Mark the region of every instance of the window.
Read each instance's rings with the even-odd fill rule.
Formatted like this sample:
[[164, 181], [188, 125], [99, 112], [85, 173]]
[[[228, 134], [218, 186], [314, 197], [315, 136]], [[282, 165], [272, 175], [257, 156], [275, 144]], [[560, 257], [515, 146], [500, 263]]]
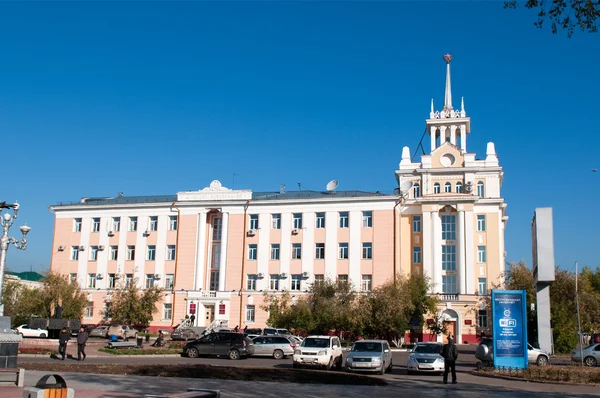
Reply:
[[319, 212], [321, 213], [316, 213], [316, 228], [325, 228], [325, 213], [323, 212]]
[[171, 261], [175, 260], [176, 256], [176, 246], [174, 245], [167, 245], [167, 247], [166, 260]]
[[280, 258], [280, 245], [278, 244], [271, 244], [271, 252], [270, 259], [273, 260], [279, 260]]
[[163, 306], [163, 319], [166, 320], [171, 320], [172, 318], [172, 303], [164, 303]]
[[456, 183], [455, 189], [456, 193], [463, 193], [462, 182], [460, 182], [460, 181]]
[[348, 259], [348, 243], [339, 243], [338, 258], [341, 259]]
[[484, 198], [485, 191], [484, 188], [484, 183], [481, 181], [480, 180], [477, 184], [477, 194], [480, 198]]
[[323, 282], [324, 280], [324, 274], [316, 274], [315, 273], [314, 278], [315, 283]]
[[446, 182], [444, 186], [444, 192], [447, 193], [451, 193], [452, 191], [452, 186], [450, 182]]
[[109, 229], [113, 232], [118, 232], [120, 229], [120, 217], [114, 217], [112, 218], [111, 229]]
[[478, 313], [478, 326], [481, 328], [487, 328], [488, 326], [488, 317], [487, 310], [479, 310]]
[[247, 277], [247, 290], [255, 291], [256, 289], [257, 279], [257, 275], [255, 274], [248, 274]]
[[259, 218], [258, 214], [252, 214], [251, 216], [250, 214], [249, 227], [251, 229], [258, 230], [259, 226]]
[[299, 243], [295, 244], [292, 244], [292, 259], [301, 259], [301, 244]]
[[174, 274], [166, 274], [165, 277], [165, 289], [172, 290], [174, 287]]
[[442, 270], [451, 271], [456, 270], [456, 245], [442, 245]]
[[487, 279], [485, 278], [479, 278], [478, 281], [478, 291], [479, 295], [487, 295]]
[[372, 227], [372, 211], [363, 211], [362, 214], [362, 224], [363, 228], [368, 228]]
[[128, 230], [129, 231], [137, 231], [137, 217], [129, 217]]
[[147, 251], [146, 260], [150, 261], [154, 261], [155, 259], [156, 250], [156, 246], [152, 245], [147, 247]]
[[485, 232], [486, 230], [486, 216], [484, 215], [477, 215], [477, 231], [481, 232]]
[[154, 275], [152, 274], [146, 274], [145, 279], [145, 288], [150, 288], [154, 286]]
[[79, 256], [79, 248], [78, 246], [74, 246], [71, 248], [71, 252], [70, 259], [73, 260], [78, 260]]
[[420, 197], [420, 184], [417, 183], [413, 185], [413, 192], [414, 198], [416, 198]]
[[421, 216], [413, 216], [413, 232], [416, 233], [420, 233], [421, 231]]
[[257, 260], [257, 244], [249, 244], [248, 247], [248, 260]]
[[178, 226], [178, 220], [177, 216], [169, 216], [169, 219], [168, 230], [177, 230]]
[[315, 259], [323, 259], [325, 258], [324, 253], [325, 255], [325, 244], [323, 243], [316, 243], [315, 246]]
[[118, 256], [118, 246], [110, 246], [110, 248], [109, 259], [113, 261], [117, 260]]
[[100, 228], [100, 218], [93, 218], [92, 221], [92, 228], [91, 232], [99, 232]]
[[440, 185], [439, 183], [435, 183], [434, 186], [434, 194], [439, 194], [440, 192]]
[[88, 301], [84, 313], [84, 317], [89, 318], [93, 317], [93, 303], [92, 301]]
[[70, 283], [77, 283], [77, 273], [70, 273], [69, 277]]
[[126, 274], [126, 285], [130, 285], [134, 283], [134, 281], [133, 274]]
[[279, 290], [279, 275], [277, 274], [271, 274], [270, 277], [270, 284], [269, 286], [270, 290]]
[[368, 242], [363, 242], [362, 245], [362, 259], [372, 259], [372, 243]]
[[444, 293], [455, 294], [457, 293], [456, 282], [456, 275], [443, 275], [442, 278], [442, 292]]
[[442, 215], [442, 240], [456, 240], [456, 215]]
[[422, 256], [421, 247], [413, 247], [413, 263], [418, 264], [420, 264], [422, 261]]
[[346, 274], [341, 274], [337, 276], [337, 281], [341, 283], [347, 283], [348, 281], [348, 275]]
[[301, 285], [302, 275], [292, 275], [291, 280], [291, 290], [294, 291], [300, 291], [301, 289]]
[[213, 241], [220, 241], [222, 237], [222, 219], [220, 218], [214, 218], [212, 222], [212, 226], [213, 230], [212, 229], [213, 238], [212, 236]]
[[372, 275], [362, 275], [361, 284], [361, 291], [371, 291], [372, 287]]
[[349, 213], [347, 212], [339, 212], [339, 228], [348, 228], [348, 223]]
[[255, 306], [253, 305], [247, 305], [246, 308], [246, 317], [245, 321], [248, 323], [251, 323], [255, 321]]
[[76, 218], [74, 219], [73, 232], [81, 232], [82, 219], [80, 218]]
[[88, 273], [87, 286], [89, 288], [95, 288], [96, 286], [96, 274], [94, 273], [90, 273], [89, 275]]
[[98, 250], [98, 246], [90, 246], [89, 255], [89, 260], [92, 261], [96, 261], [97, 259]]
[[486, 261], [486, 246], [478, 246], [478, 263], [485, 263]]
[[293, 228], [296, 229], [301, 229], [302, 227], [302, 214], [300, 213], [294, 213], [293, 216]]
[[281, 214], [272, 214], [272, 229], [281, 229]]
[[135, 246], [127, 246], [126, 260], [130, 260], [131, 261], [135, 260]]
[[156, 216], [150, 216], [149, 219], [149, 230], [153, 231], [157, 231], [158, 223], [158, 217]]
[[115, 288], [116, 284], [116, 276], [114, 273], [110, 273], [109, 275], [108, 273], [108, 279], [107, 284], [109, 289], [111, 289]]

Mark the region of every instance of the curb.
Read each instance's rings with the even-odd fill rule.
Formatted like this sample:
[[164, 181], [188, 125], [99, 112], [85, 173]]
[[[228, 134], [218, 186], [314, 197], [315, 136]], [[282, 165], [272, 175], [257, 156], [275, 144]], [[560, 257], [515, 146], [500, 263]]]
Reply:
[[547, 380], [532, 380], [521, 378], [501, 375], [497, 375], [479, 372], [474, 370], [469, 373], [476, 376], [484, 377], [493, 378], [511, 381], [518, 381], [528, 383], [549, 384], [562, 385], [577, 386], [581, 386], [592, 387], [600, 385], [598, 384], [592, 384], [574, 383], [562, 382]]
[[[135, 357], [133, 358], [142, 357], [181, 357], [181, 354], [155, 354], [133, 355], [120, 355], [114, 354], [100, 355], [88, 354], [85, 358], [110, 358], [121, 357], [130, 358]], [[18, 357], [33, 358], [47, 358], [51, 355], [40, 354], [18, 354]]]

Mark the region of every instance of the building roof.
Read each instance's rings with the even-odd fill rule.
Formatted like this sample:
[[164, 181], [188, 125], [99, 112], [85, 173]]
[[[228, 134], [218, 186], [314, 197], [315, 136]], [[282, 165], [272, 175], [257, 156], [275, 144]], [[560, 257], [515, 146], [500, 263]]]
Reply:
[[44, 275], [41, 274], [36, 272], [30, 271], [27, 271], [23, 272], [10, 272], [8, 273], [17, 277], [22, 280], [29, 281], [37, 282], [44, 278]]

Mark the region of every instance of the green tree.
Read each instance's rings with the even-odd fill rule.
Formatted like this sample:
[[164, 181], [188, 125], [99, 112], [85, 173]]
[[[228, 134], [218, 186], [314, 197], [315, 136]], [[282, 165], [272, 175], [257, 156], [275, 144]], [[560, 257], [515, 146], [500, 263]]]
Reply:
[[131, 325], [137, 328], [147, 328], [152, 320], [156, 312], [158, 312], [157, 304], [162, 296], [162, 289], [156, 286], [139, 291], [135, 282], [131, 283], [123, 283], [112, 293], [110, 304], [110, 314], [104, 313], [105, 317], [110, 317], [113, 323]]
[[[585, 32], [597, 32], [597, 22], [600, 17], [600, 0], [526, 0], [524, 6], [528, 9], [537, 10], [537, 21], [533, 24], [539, 28], [543, 28], [545, 20], [549, 20], [551, 24], [552, 33], [557, 33], [559, 29], [565, 29], [569, 38], [572, 36], [576, 27]], [[504, 1], [504, 8], [513, 9], [517, 9], [518, 3], [516, 0]]]

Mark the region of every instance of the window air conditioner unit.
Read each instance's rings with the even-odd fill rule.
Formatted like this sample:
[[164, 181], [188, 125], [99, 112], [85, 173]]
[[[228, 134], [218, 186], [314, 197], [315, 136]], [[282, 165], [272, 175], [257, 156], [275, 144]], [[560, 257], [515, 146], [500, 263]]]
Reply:
[[100, 245], [99, 247], [98, 245], [98, 250], [101, 251], [102, 251], [106, 248], [105, 247], [104, 245]]
[[161, 275], [159, 274], [154, 274], [154, 278], [155, 280], [159, 280], [161, 279]]
[[147, 228], [144, 232], [144, 233], [145, 236], [149, 236], [151, 233], [152, 232], [148, 229]]
[[103, 275], [101, 274], [96, 274], [96, 278], [97, 280], [101, 280], [103, 279]]
[[63, 245], [59, 246], [58, 247], [58, 251], [61, 252], [65, 250], [65, 246], [61, 246]]
[[255, 236], [256, 234], [256, 230], [254, 229], [250, 229], [247, 231], [247, 235], [250, 236]]
[[262, 273], [258, 273], [257, 276], [258, 279], [260, 279], [264, 278], [264, 274]]
[[292, 231], [293, 236], [294, 235], [297, 235], [299, 233], [299, 229], [298, 228], [294, 228]]
[[115, 235], [114, 231], [110, 230], [108, 232], [108, 236], [111, 237]]
[[303, 278], [308, 278], [310, 275], [310, 273], [308, 272], [303, 272], [302, 275]]
[[287, 273], [282, 273], [278, 276], [280, 276], [280, 278], [287, 278]]
[[80, 251], [85, 251], [86, 247], [84, 246], [79, 246], [78, 249]]

